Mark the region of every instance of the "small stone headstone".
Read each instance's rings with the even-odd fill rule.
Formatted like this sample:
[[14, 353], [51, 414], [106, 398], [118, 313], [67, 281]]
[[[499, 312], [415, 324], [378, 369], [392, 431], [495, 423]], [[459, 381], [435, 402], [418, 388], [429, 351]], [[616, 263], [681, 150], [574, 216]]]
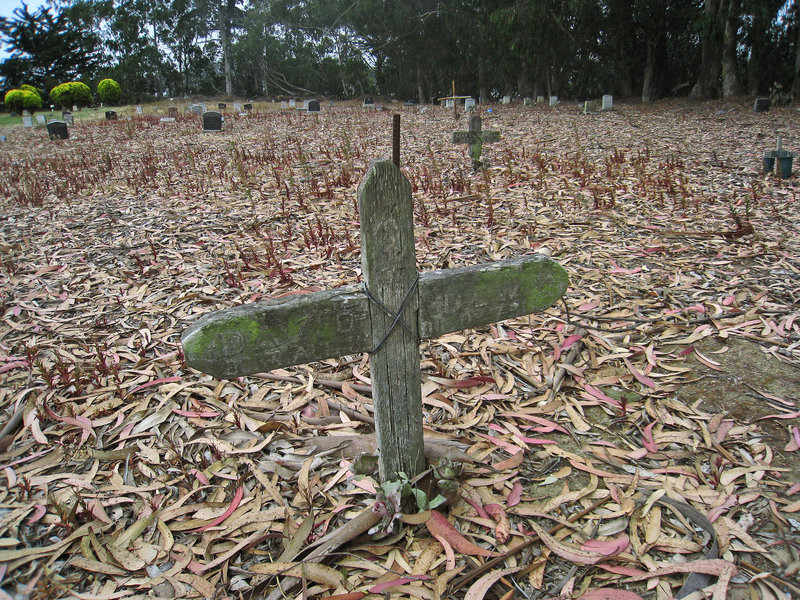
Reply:
[[160, 120], [160, 122], [165, 123], [175, 122], [177, 118], [173, 117], [161, 117]]
[[288, 109], [288, 102], [284, 101], [281, 101], [281, 109], [283, 110]]
[[465, 110], [469, 111], [474, 109], [476, 105], [476, 103], [475, 99], [470, 97], [470, 98], [465, 99]]
[[253, 108], [252, 104], [248, 103], [247, 103], [243, 105], [243, 108], [245, 112], [251, 112]]
[[233, 106], [233, 108], [234, 112], [239, 113], [243, 111], [241, 103], [235, 102]]
[[557, 96], [550, 96], [549, 99], [549, 106], [554, 107], [552, 106], [557, 106], [559, 102]]
[[48, 133], [51, 140], [56, 139], [68, 139], [69, 135], [67, 123], [63, 121], [52, 121], [47, 124]]
[[529, 107], [532, 106], [532, 98], [530, 97], [525, 97], [523, 100], [523, 104], [525, 107]]
[[136, 106], [136, 114], [138, 115], [142, 115], [143, 113], [143, 108], [140, 106]]
[[208, 111], [203, 114], [203, 131], [222, 131], [222, 117], [221, 113], [214, 111]]
[[198, 104], [195, 104], [190, 107], [191, 110], [194, 114], [201, 115], [203, 114], [204, 110], [202, 106]]
[[24, 116], [22, 117], [23, 125], [26, 128], [32, 128], [33, 126], [33, 120], [31, 116]]
[[509, 96], [503, 96], [501, 102], [503, 104], [510, 104], [511, 102], [511, 97]]
[[755, 99], [754, 106], [754, 112], [756, 113], [765, 112], [769, 111], [771, 104], [770, 98], [766, 97], [761, 97]]
[[23, 109], [22, 114], [23, 117], [27, 116], [31, 116], [29, 110], [25, 109]]
[[73, 105], [72, 110], [72, 112], [77, 112], [78, 110], [78, 109], [77, 105]]
[[303, 100], [301, 105], [296, 107], [299, 110], [307, 110], [308, 108], [308, 100]]
[[42, 126], [46, 125], [47, 121], [46, 116], [42, 114], [37, 114], [36, 116], [37, 124], [41, 126]]
[[316, 100], [312, 100], [308, 102], [307, 106], [307, 110], [310, 112], [320, 112], [321, 108], [320, 107], [320, 103]]
[[168, 108], [168, 117], [177, 118], [178, 116], [178, 107], [173, 106]]
[[602, 103], [601, 110], [605, 111], [613, 109], [613, 96], [609, 95], [602, 95]]
[[445, 100], [445, 107], [448, 108], [454, 108], [455, 104], [455, 100], [451, 98], [449, 98]]
[[218, 103], [218, 109], [221, 111], [226, 109], [226, 103]]
[[70, 126], [74, 124], [73, 116], [71, 112], [69, 111], [62, 111], [62, 118], [65, 123]]
[[288, 103], [289, 108], [296, 108], [296, 102], [294, 99], [290, 99]]
[[333, 108], [334, 106], [334, 101], [330, 100], [329, 101], [329, 108]]
[[544, 96], [537, 96], [536, 101], [538, 104], [544, 103]]
[[597, 112], [599, 109], [597, 101], [594, 100], [584, 101], [583, 113], [586, 114]]
[[367, 96], [364, 98], [363, 105], [364, 107], [368, 107], [370, 108], [374, 107], [374, 100], [371, 96]]
[[110, 110], [105, 112], [105, 117], [107, 121], [114, 121], [118, 120], [118, 117], [116, 111]]

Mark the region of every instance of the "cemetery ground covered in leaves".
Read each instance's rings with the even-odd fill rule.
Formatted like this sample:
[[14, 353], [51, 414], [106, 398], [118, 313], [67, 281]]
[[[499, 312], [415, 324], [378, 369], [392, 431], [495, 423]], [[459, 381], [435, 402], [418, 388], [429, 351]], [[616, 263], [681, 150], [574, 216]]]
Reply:
[[182, 330], [208, 312], [247, 302], [358, 283], [361, 279], [356, 189], [372, 158], [391, 156], [391, 114], [341, 104], [315, 115], [259, 108], [249, 117], [227, 114], [222, 133], [202, 133], [195, 115], [164, 124], [152, 111], [115, 122], [78, 120], [68, 140], [50, 142], [42, 129], [3, 128], [0, 149], [2, 325], [0, 329], [0, 479], [0, 598], [421, 598], [760, 598], [798, 597], [800, 530], [800, 283], [800, 213], [795, 180], [762, 174], [761, 156], [784, 133], [784, 148], [795, 149], [800, 113], [786, 108], [754, 115], [748, 102], [664, 102], [582, 116], [575, 107], [496, 106], [483, 115], [483, 128], [501, 131], [500, 142], [483, 148], [489, 167], [473, 175], [466, 146], [451, 144], [451, 131], [467, 129], [467, 118], [438, 107], [389, 107], [402, 115], [402, 169], [412, 184], [418, 264], [421, 272], [546, 252], [567, 269], [571, 282], [563, 303], [537, 314], [421, 343], [426, 444], [434, 471], [412, 485], [446, 497], [448, 503], [428, 511], [410, 505], [392, 522], [371, 511], [381, 485], [366, 455], [373, 451], [368, 355], [347, 356], [223, 382], [187, 368], [178, 343]]

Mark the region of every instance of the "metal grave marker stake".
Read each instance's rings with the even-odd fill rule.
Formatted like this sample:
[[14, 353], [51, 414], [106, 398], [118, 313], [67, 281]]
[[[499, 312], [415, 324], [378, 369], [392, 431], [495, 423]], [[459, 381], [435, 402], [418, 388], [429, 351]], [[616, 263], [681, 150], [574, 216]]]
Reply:
[[469, 145], [473, 164], [473, 170], [477, 170], [484, 165], [480, 159], [483, 143], [494, 143], [499, 141], [500, 137], [500, 132], [491, 130], [481, 131], [481, 119], [479, 115], [474, 115], [470, 118], [468, 131], [452, 132], [452, 143], [465, 143]]
[[425, 469], [419, 344], [422, 339], [540, 311], [552, 305], [564, 294], [568, 283], [565, 269], [543, 254], [485, 264], [418, 274], [414, 248], [413, 211], [410, 183], [391, 159], [372, 162], [357, 192], [361, 222], [363, 286], [352, 286], [242, 305], [205, 315], [183, 332], [181, 340], [186, 361], [191, 367], [220, 378], [231, 378], [339, 356], [370, 351], [370, 369], [381, 477], [383, 481], [395, 480], [401, 471], [411, 478]]

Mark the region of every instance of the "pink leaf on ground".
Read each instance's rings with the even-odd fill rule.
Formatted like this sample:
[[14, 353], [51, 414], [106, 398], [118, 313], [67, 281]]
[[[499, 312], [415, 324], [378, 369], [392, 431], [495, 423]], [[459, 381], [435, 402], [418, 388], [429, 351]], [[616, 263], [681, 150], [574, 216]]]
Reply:
[[583, 595], [579, 597], [579, 600], [643, 600], [642, 597], [630, 591], [607, 588], [597, 588], [595, 589], [587, 590]]
[[627, 357], [624, 357], [623, 359], [628, 369], [635, 378], [641, 383], [646, 386], [654, 389], [656, 386], [655, 382], [634, 367]]
[[523, 488], [521, 483], [518, 481], [513, 484], [513, 485], [511, 490], [508, 495], [507, 500], [507, 506], [511, 507], [515, 506], [520, 503], [521, 497], [523, 492]]
[[208, 524], [190, 531], [191, 532], [202, 532], [221, 523], [231, 515], [238, 507], [243, 497], [244, 490], [242, 486], [238, 486], [235, 492], [231, 504], [225, 512]]
[[606, 556], [610, 556], [618, 554], [625, 551], [631, 543], [629, 539], [625, 533], [611, 540], [603, 541], [593, 539], [589, 539], [581, 545], [581, 549], [586, 551], [597, 552]]
[[654, 440], [652, 433], [652, 429], [657, 421], [653, 421], [644, 428], [643, 433], [643, 443], [645, 448], [650, 452], [656, 452], [658, 448]]
[[488, 557], [495, 556], [495, 553], [474, 544], [461, 535], [446, 518], [439, 512], [435, 510], [431, 510], [431, 518], [426, 522], [426, 526], [431, 534], [438, 538], [445, 540], [456, 550], [463, 554]]

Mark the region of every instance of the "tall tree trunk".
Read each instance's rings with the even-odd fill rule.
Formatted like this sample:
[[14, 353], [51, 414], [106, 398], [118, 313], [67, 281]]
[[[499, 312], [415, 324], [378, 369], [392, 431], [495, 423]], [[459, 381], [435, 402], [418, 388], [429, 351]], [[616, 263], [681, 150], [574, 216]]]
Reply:
[[794, 78], [792, 88], [792, 94], [795, 100], [796, 99], [800, 98], [800, 27], [798, 27], [798, 36], [796, 44], [796, 50], [794, 70]]
[[729, 5], [725, 23], [722, 68], [722, 94], [725, 98], [740, 95], [740, 90], [739, 81], [737, 73], [737, 34], [740, 4], [739, 0], [729, 0]]
[[653, 97], [653, 93], [654, 83], [653, 85], [654, 73], [655, 51], [656, 41], [648, 37], [647, 42], [646, 58], [643, 79], [641, 100], [643, 103], [647, 103], [651, 101]]
[[419, 102], [421, 105], [426, 103], [426, 98], [424, 88], [424, 83], [422, 70], [420, 66], [417, 66], [416, 71], [416, 82]]
[[[702, 38], [701, 63], [697, 80], [691, 91], [690, 96], [694, 98], [709, 98], [713, 89], [720, 69], [720, 47], [718, 20], [718, 15], [721, 10], [720, 0], [704, 0], [704, 18]], [[721, 0], [723, 4], [726, 0]]]
[[223, 59], [223, 70], [225, 81], [225, 91], [227, 96], [232, 96], [231, 53], [231, 17], [235, 6], [236, 0], [222, 0], [219, 15], [220, 41], [222, 49]]
[[765, 33], [765, 22], [763, 11], [757, 8], [753, 11], [750, 40], [751, 40], [750, 52], [747, 65], [747, 93], [751, 96], [758, 96], [760, 89], [760, 75], [763, 52], [762, 44], [764, 43]]

